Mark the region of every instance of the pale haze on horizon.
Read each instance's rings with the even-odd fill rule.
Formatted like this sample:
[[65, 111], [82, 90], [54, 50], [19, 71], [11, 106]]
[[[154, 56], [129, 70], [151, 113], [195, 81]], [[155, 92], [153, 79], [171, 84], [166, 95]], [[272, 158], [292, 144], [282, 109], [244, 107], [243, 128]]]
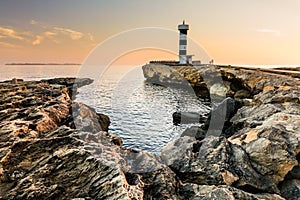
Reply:
[[[0, 1], [0, 63], [15, 62], [63, 62], [82, 63], [95, 46], [112, 36], [131, 29], [147, 27], [160, 27], [177, 31], [177, 26], [184, 19], [190, 26], [189, 36], [203, 47], [217, 63], [253, 65], [300, 65], [300, 21], [300, 2], [295, 0], [257, 0], [199, 1], [195, 0], [181, 1], [176, 0], [150, 1], [126, 0], [128, 1], [114, 0], [110, 1], [98, 0], [83, 1], [75, 0], [52, 1], [32, 0], [23, 1], [19, 0]], [[126, 64], [143, 62], [150, 59], [175, 59], [173, 55], [146, 50], [143, 57], [143, 52], [136, 54], [140, 56], [129, 56], [125, 58]], [[118, 45], [126, 45], [125, 42]]]

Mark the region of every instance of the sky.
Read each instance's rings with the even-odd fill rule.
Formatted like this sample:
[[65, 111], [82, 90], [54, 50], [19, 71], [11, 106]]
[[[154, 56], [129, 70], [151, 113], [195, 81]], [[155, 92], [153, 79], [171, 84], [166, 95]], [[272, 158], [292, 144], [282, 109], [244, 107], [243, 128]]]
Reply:
[[[111, 0], [107, 1], [101, 0], [53, 0], [49, 1], [43, 0], [0, 0], [0, 64], [11, 62], [57, 62], [80, 63], [84, 62], [90, 53], [95, 47], [113, 36], [132, 29], [148, 27], [158, 27], [177, 31], [177, 26], [184, 19], [190, 26], [188, 36], [201, 45], [216, 63], [225, 64], [266, 65], [300, 65], [300, 59], [300, 11], [300, 1], [294, 0], [190, 0], [183, 1], [175, 0]], [[158, 51], [141, 50], [140, 54], [135, 52], [120, 56], [120, 62], [131, 63], [144, 62], [148, 59], [156, 60], [163, 59], [177, 59], [176, 55]], [[126, 41], [122, 42], [117, 45], [126, 45]], [[177, 44], [178, 40], [173, 42]]]

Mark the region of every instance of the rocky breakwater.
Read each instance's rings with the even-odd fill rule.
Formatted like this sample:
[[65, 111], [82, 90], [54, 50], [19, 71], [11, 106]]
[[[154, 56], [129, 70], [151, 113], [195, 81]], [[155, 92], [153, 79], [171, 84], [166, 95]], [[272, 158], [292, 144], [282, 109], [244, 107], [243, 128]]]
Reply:
[[72, 97], [79, 87], [92, 83], [91, 79], [60, 78], [40, 81], [28, 81], [16, 80], [1, 82], [0, 89], [0, 199], [152, 199], [179, 199], [178, 189], [179, 181], [174, 172], [160, 162], [158, 157], [144, 152], [139, 152], [122, 147], [122, 139], [112, 134], [107, 132], [110, 121], [108, 117], [83, 104], [73, 101]]
[[249, 87], [242, 80], [242, 78], [234, 76], [234, 74], [226, 70], [220, 70], [220, 68], [214, 65], [192, 66], [191, 65], [185, 66], [186, 65], [178, 66], [170, 66], [157, 63], [155, 64], [148, 64], [143, 66], [142, 69], [147, 82], [160, 85], [167, 86], [179, 87], [183, 89], [192, 88], [196, 95], [203, 98], [210, 98], [214, 96], [223, 96], [234, 97], [240, 99], [251, 98], [252, 94]]
[[[213, 94], [216, 90], [219, 95], [232, 97], [220, 103], [214, 103], [212, 98], [212, 112], [217, 116], [208, 119], [203, 126], [189, 128], [177, 139], [164, 148], [161, 154], [162, 160], [173, 170], [183, 183], [180, 189], [180, 193], [191, 199], [300, 199], [300, 181], [299, 177], [300, 147], [300, 83], [298, 79], [285, 75], [275, 74], [258, 70], [249, 70], [236, 67], [204, 66], [195, 67], [191, 66], [181, 66], [173, 67], [145, 65], [143, 68], [144, 74], [148, 81], [159, 84], [166, 80], [170, 84], [175, 76], [174, 83], [178, 83], [180, 79], [184, 79], [194, 88], [200, 85]], [[226, 123], [229, 123], [230, 132], [225, 132]], [[217, 77], [221, 77], [224, 83], [216, 82]], [[224, 120], [216, 122], [220, 117]], [[225, 126], [215, 126], [221, 123]]]

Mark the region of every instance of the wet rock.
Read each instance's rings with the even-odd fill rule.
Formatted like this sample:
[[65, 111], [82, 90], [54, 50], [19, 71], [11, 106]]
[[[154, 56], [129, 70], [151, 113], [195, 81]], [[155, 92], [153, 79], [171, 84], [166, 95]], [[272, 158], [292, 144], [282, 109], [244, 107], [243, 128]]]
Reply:
[[194, 112], [174, 112], [172, 116], [173, 116], [173, 123], [176, 124], [196, 123], [204, 123], [206, 121], [207, 117], [205, 115]]

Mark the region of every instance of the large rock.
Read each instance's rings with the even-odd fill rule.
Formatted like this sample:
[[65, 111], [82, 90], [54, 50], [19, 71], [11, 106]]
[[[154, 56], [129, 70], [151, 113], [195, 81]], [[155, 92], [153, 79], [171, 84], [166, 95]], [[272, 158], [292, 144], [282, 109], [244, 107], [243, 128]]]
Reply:
[[[84, 198], [103, 199], [107, 198], [122, 199], [142, 198], [142, 189], [136, 186], [130, 186], [120, 166], [104, 158], [98, 159], [92, 156], [91, 152], [85, 149], [84, 143], [77, 130], [72, 129], [73, 119], [70, 99], [62, 98], [69, 92], [65, 85], [58, 85], [56, 78], [53, 86], [46, 81], [38, 82], [18, 82], [27, 88], [20, 90], [21, 86], [16, 83], [11, 84], [8, 82], [0, 84], [1, 91], [5, 91], [0, 94], [0, 100], [2, 101], [0, 115], [1, 120], [0, 127], [0, 198], [7, 199], [61, 199]], [[101, 130], [101, 120], [105, 119], [102, 124], [107, 129], [108, 124], [105, 124], [108, 118], [101, 114], [102, 118], [92, 110], [80, 104], [75, 104], [81, 107], [81, 112], [84, 108], [88, 116], [92, 116], [96, 119], [94, 133]], [[71, 88], [72, 80], [62, 79], [58, 80], [70, 83]]]
[[[100, 160], [105, 160], [119, 167], [125, 175], [128, 184], [135, 189], [138, 189], [140, 196], [146, 199], [156, 198], [159, 199], [176, 199], [181, 198], [177, 190], [179, 183], [179, 181], [173, 171], [161, 162], [158, 156], [145, 152], [137, 151], [125, 148], [118, 145], [114, 144], [115, 136], [106, 132], [102, 132], [95, 134], [84, 132], [80, 134], [80, 138], [85, 141], [85, 149], [89, 151], [94, 157]], [[132, 194], [135, 194], [134, 189]]]
[[[178, 193], [179, 180], [172, 170], [161, 162], [158, 156], [125, 148], [120, 137], [107, 132], [110, 121], [106, 115], [95, 113], [95, 110], [83, 104], [73, 102], [67, 96], [71, 95], [69, 89], [75, 79], [57, 79], [53, 80], [25, 82], [19, 81], [0, 83], [0, 99], [1, 103], [0, 120], [0, 199], [73, 199], [77, 198], [86, 199], [182, 199]], [[20, 84], [27, 89], [20, 89]]]
[[100, 114], [95, 111], [95, 109], [81, 103], [74, 102], [72, 105], [72, 110], [71, 114], [73, 118], [74, 128], [84, 131], [91, 132], [108, 131], [108, 128], [110, 124], [110, 120], [109, 117], [103, 114]]
[[[282, 195], [288, 199], [291, 199], [291, 194], [287, 194], [293, 186], [289, 187], [290, 180], [294, 180], [299, 178], [298, 173], [299, 163], [300, 141], [299, 137], [300, 127], [299, 81], [286, 76], [265, 74], [261, 73], [259, 79], [254, 83], [249, 77], [246, 80], [253, 90], [255, 90], [258, 94], [254, 96], [254, 101], [248, 106], [243, 106], [231, 120], [235, 130], [235, 134], [229, 138], [229, 141], [239, 146], [246, 151], [250, 159], [253, 169], [262, 175], [267, 177], [276, 185], [280, 188]], [[294, 198], [299, 198], [299, 194], [295, 193]], [[254, 74], [250, 76], [254, 79]]]
[[203, 114], [200, 114], [196, 112], [174, 112], [172, 116], [173, 116], [173, 123], [176, 124], [196, 123], [203, 123], [205, 122], [207, 118], [208, 117]]
[[226, 87], [223, 83], [217, 83], [213, 84], [210, 88], [210, 94], [212, 95], [216, 95], [225, 97], [228, 92], [229, 92], [230, 88]]
[[120, 168], [113, 163], [108, 162], [104, 159], [97, 159], [91, 156], [89, 152], [83, 149], [83, 143], [69, 134], [74, 134], [74, 131], [66, 127], [59, 130], [52, 134], [50, 138], [40, 138], [32, 140], [21, 141], [15, 142], [1, 159], [0, 167], [2, 172], [0, 176], [0, 181], [1, 197], [4, 199], [60, 199], [83, 198], [102, 199], [110, 198], [117, 199], [131, 199], [131, 197], [140, 195], [142, 194], [139, 188], [128, 185], [126, 178]]
[[[204, 127], [192, 127], [186, 130], [178, 140], [169, 144], [162, 152], [162, 158], [181, 179], [185, 183], [193, 183], [203, 185], [216, 185], [225, 184], [252, 193], [281, 193], [291, 199], [291, 195], [287, 191], [297, 191], [297, 185], [294, 180], [293, 186], [287, 187], [291, 180], [298, 179], [299, 164], [297, 159], [300, 151], [299, 129], [300, 125], [299, 86], [295, 80], [291, 80], [288, 86], [281, 76], [271, 78], [272, 82], [268, 81], [269, 74], [260, 78], [256, 84], [250, 79], [245, 78], [245, 87], [257, 94], [254, 98], [254, 101], [243, 107], [239, 106], [235, 107], [234, 101], [229, 99], [214, 107]], [[224, 121], [232, 125], [231, 128], [232, 132], [228, 140], [214, 137], [208, 137], [211, 135], [224, 135], [228, 137], [223, 127]], [[213, 122], [213, 126], [209, 126], [213, 111], [215, 114]], [[227, 193], [223, 190], [217, 189], [225, 197]], [[196, 137], [199, 131], [199, 142], [191, 137]], [[295, 198], [299, 198], [298, 193], [294, 192]], [[184, 149], [178, 150], [179, 146]], [[206, 133], [202, 128], [207, 129]], [[228, 198], [232, 198], [229, 194]], [[294, 82], [294, 85], [289, 87]]]
[[201, 141], [196, 141], [194, 137], [184, 136], [171, 143], [162, 150], [161, 157], [165, 162], [180, 178], [185, 183], [193, 183], [203, 185], [225, 185], [234, 186], [249, 192], [256, 192], [263, 191], [272, 193], [279, 192], [277, 185], [279, 183], [274, 181], [271, 176], [259, 174], [253, 167], [252, 161], [245, 150], [240, 146], [232, 144], [224, 138], [215, 137], [211, 136], [207, 137]]

